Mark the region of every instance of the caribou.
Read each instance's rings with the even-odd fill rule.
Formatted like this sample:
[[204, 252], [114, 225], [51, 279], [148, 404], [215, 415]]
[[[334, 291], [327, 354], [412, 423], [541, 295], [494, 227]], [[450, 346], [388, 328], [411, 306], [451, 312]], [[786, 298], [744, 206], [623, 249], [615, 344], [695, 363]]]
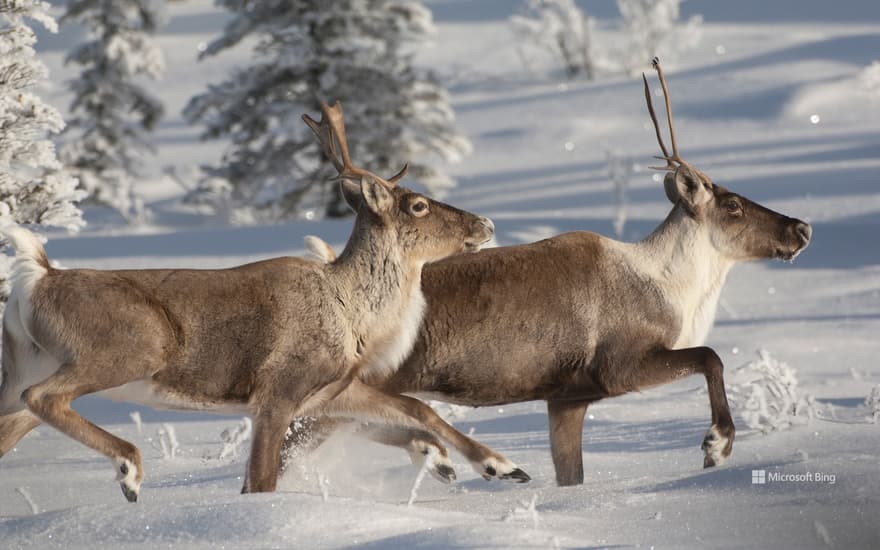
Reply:
[[252, 416], [255, 430], [242, 492], [275, 491], [283, 440], [289, 424], [297, 415], [340, 415], [415, 427], [465, 450], [481, 476], [526, 481], [529, 477], [506, 458], [458, 433], [422, 402], [363, 383], [368, 377], [388, 377], [412, 348], [426, 306], [420, 279], [423, 265], [462, 252], [474, 251], [493, 236], [493, 224], [487, 218], [459, 210], [397, 185], [407, 168], [388, 180], [354, 165], [349, 157], [342, 108], [338, 102], [333, 108], [323, 103], [321, 122], [304, 117], [336, 169], [344, 198], [356, 212], [352, 234], [342, 254], [330, 264], [286, 256], [222, 270], [165, 269], [108, 271], [52, 268], [36, 235], [15, 225], [1, 230], [16, 248], [9, 299], [3, 317], [2, 386], [0, 390], [0, 456], [8, 452], [27, 432], [43, 422], [112, 460], [124, 497], [136, 502], [145, 475], [139, 448], [88, 421], [71, 408], [71, 401], [83, 395], [97, 393], [111, 398], [162, 408], [244, 413]]
[[[696, 374], [706, 377], [712, 422], [702, 442], [704, 468], [719, 465], [730, 456], [736, 433], [725, 391], [722, 361], [714, 350], [704, 346], [727, 274], [736, 263], [766, 259], [792, 260], [809, 244], [812, 230], [809, 224], [772, 211], [719, 185], [681, 156], [675, 136], [669, 90], [658, 59], [652, 61], [663, 90], [672, 151], [667, 150], [654, 109], [647, 77], [643, 76], [646, 102], [665, 165], [664, 190], [673, 207], [659, 227], [638, 243], [621, 242], [590, 232], [571, 232], [530, 244], [487, 249], [471, 255], [454, 257], [425, 267], [422, 279], [427, 311], [412, 352], [393, 374], [373, 377], [369, 383], [387, 393], [419, 395], [451, 403], [476, 407], [540, 400], [547, 402], [551, 454], [559, 486], [583, 484], [582, 437], [586, 408], [600, 400], [650, 388]], [[359, 431], [374, 440], [409, 450], [443, 447], [427, 432], [407, 428], [365, 425]], [[342, 421], [320, 417], [288, 441], [288, 446], [316, 446]], [[313, 254], [327, 262], [335, 256], [331, 248], [315, 237], [308, 243]], [[445, 453], [440, 453], [443, 470], [431, 472], [440, 479], [451, 479]]]

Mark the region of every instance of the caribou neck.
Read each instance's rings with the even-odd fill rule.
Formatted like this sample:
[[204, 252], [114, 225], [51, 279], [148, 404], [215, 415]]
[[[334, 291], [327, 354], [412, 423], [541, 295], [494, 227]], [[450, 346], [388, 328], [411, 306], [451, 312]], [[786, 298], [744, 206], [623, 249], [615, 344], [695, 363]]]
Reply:
[[326, 267], [335, 274], [337, 297], [341, 303], [345, 317], [349, 319], [357, 334], [362, 337], [379, 326], [395, 325], [396, 317], [404, 312], [412, 300], [413, 294], [420, 293], [422, 262], [407, 260], [397, 246], [393, 228], [374, 224], [358, 214], [352, 234], [345, 248], [336, 260]]
[[657, 229], [642, 241], [636, 244], [653, 279], [657, 282], [670, 305], [678, 311], [681, 321], [681, 330], [674, 344], [674, 349], [702, 345], [714, 321], [715, 313], [721, 290], [734, 261], [721, 255], [712, 243], [708, 227], [694, 218], [679, 202]]

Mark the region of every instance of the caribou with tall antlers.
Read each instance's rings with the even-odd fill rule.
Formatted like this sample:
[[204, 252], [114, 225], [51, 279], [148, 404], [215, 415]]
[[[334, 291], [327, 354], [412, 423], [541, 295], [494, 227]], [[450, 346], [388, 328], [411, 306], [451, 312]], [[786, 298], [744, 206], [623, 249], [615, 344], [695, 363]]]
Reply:
[[[422, 284], [427, 301], [426, 317], [412, 352], [392, 375], [370, 379], [372, 384], [388, 393], [411, 393], [468, 406], [484, 406], [543, 399], [548, 405], [550, 442], [558, 485], [583, 483], [582, 432], [586, 410], [591, 403], [699, 374], [706, 378], [712, 422], [702, 443], [705, 468], [720, 464], [731, 454], [735, 431], [725, 392], [722, 362], [715, 351], [702, 345], [712, 325], [722, 286], [730, 269], [738, 262], [774, 258], [792, 260], [810, 243], [811, 227], [802, 221], [781, 215], [723, 188], [681, 157], [675, 137], [669, 93], [658, 59], [653, 60], [665, 96], [672, 155], [665, 146], [651, 100], [647, 77], [644, 81], [647, 102], [665, 164], [664, 192], [674, 207], [663, 222], [641, 242], [623, 243], [589, 232], [572, 232], [527, 245], [488, 249], [472, 255], [455, 257], [426, 267]], [[363, 432], [380, 442], [406, 447], [440, 445], [430, 434], [409, 429], [367, 428]], [[319, 440], [335, 422], [324, 419], [316, 426], [313, 437]], [[332, 251], [313, 242], [313, 252], [329, 260]]]
[[348, 153], [342, 109], [338, 102], [333, 108], [322, 104], [321, 123], [304, 116], [337, 170], [344, 197], [357, 212], [351, 237], [339, 259], [327, 265], [299, 258], [279, 258], [222, 270], [159, 269], [106, 271], [51, 268], [39, 239], [23, 228], [11, 227], [2, 231], [18, 250], [12, 276], [12, 290], [3, 318], [2, 385], [0, 399], [0, 456], [42, 421], [112, 460], [124, 495], [136, 502], [144, 475], [141, 454], [134, 445], [107, 432], [78, 415], [69, 405], [79, 396], [95, 393], [157, 407], [247, 413], [254, 419], [254, 436], [243, 492], [271, 491], [275, 489], [285, 431], [295, 416], [309, 414], [343, 415], [418, 427], [466, 450], [481, 475], [525, 481], [529, 477], [501, 456], [456, 432], [420, 401], [363, 384], [363, 377], [388, 376], [412, 348], [425, 306], [419, 278], [423, 265], [463, 251], [474, 251], [494, 234], [489, 219], [456, 209], [396, 185], [406, 168], [389, 181], [353, 165]]

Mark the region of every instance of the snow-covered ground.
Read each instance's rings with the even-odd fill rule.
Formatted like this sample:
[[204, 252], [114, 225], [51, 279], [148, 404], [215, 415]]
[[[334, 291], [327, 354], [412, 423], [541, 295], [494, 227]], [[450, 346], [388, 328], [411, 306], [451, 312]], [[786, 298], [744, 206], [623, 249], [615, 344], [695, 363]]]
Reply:
[[[147, 475], [138, 504], [125, 503], [107, 460], [50, 428], [38, 427], [0, 462], [0, 546], [48, 548], [266, 548], [416, 548], [629, 547], [880, 548], [880, 425], [871, 423], [864, 400], [880, 382], [880, 244], [880, 68], [869, 66], [880, 58], [880, 5], [875, 1], [748, 2], [687, 2], [683, 12], [705, 15], [700, 46], [666, 63], [683, 155], [719, 183], [777, 210], [813, 223], [813, 244], [791, 265], [779, 262], [744, 265], [731, 273], [710, 342], [727, 364], [729, 389], [738, 381], [737, 367], [757, 358], [759, 348], [795, 369], [801, 396], [811, 395], [820, 417], [780, 432], [750, 429], [734, 404], [739, 431], [731, 460], [722, 467], [703, 471], [700, 443], [709, 422], [708, 397], [699, 378], [600, 403], [590, 410], [584, 433], [585, 485], [556, 488], [542, 403], [468, 410], [437, 406], [458, 428], [507, 455], [532, 475], [526, 486], [482, 481], [461, 457], [453, 456], [460, 481], [448, 487], [426, 478], [408, 506], [417, 473], [403, 453], [340, 435], [288, 472], [276, 494], [239, 496], [248, 443], [224, 449], [223, 430], [235, 430], [242, 419], [158, 411], [84, 397], [75, 405], [88, 418], [141, 447]], [[449, 77], [460, 124], [475, 145], [474, 154], [453, 169], [461, 182], [448, 201], [495, 219], [500, 245], [528, 241], [566, 230], [614, 231], [615, 197], [605, 164], [609, 149], [645, 167], [657, 150], [639, 79], [620, 77], [591, 82], [555, 80], [541, 65], [534, 75], [522, 71], [506, 20], [515, 3], [497, 0], [432, 0], [438, 27], [437, 44], [419, 58]], [[175, 206], [182, 189], [161, 177], [162, 168], [215, 160], [222, 146], [197, 142], [198, 129], [186, 126], [178, 114], [186, 99], [248, 56], [246, 50], [197, 64], [198, 45], [215, 35], [225, 18], [208, 0], [171, 4], [171, 20], [160, 40], [168, 56], [168, 75], [155, 89], [167, 101], [168, 115], [158, 134], [159, 152], [151, 169], [157, 183], [144, 189], [156, 214], [150, 227], [128, 229], [105, 213], [88, 211], [91, 227], [78, 236], [51, 235], [49, 257], [71, 267], [228, 266], [259, 258], [303, 252], [302, 236], [317, 233], [337, 246], [346, 240], [350, 222], [303, 222], [271, 227], [231, 228], [188, 213]], [[631, 180], [624, 239], [636, 239], [650, 231], [670, 209], [659, 183], [642, 167]], [[60, 83], [71, 74], [60, 63], [75, 33], [67, 32], [39, 44], [58, 86], [48, 96], [60, 108], [68, 102]], [[171, 426], [180, 445], [174, 458], [164, 458], [159, 431]], [[599, 18], [614, 15], [611, 0], [596, 4]], [[812, 480], [779, 481], [777, 474], [810, 476]], [[752, 484], [755, 470], [765, 470], [766, 484]], [[139, 412], [141, 429], [129, 414]]]

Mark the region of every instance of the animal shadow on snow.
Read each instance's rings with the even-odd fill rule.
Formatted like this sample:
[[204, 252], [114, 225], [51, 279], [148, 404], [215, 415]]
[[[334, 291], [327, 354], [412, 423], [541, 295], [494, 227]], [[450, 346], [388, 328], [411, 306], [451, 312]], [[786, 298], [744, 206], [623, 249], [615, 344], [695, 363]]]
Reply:
[[[689, 490], [695, 488], [711, 490], [752, 490], [752, 470], [779, 471], [786, 471], [786, 473], [798, 473], [797, 467], [787, 468], [799, 462], [793, 460], [777, 462], [756, 462], [747, 464], [731, 465], [726, 465], [720, 468], [705, 469], [696, 474], [666, 482], [646, 486], [634, 490], [640, 493], [648, 493]], [[788, 492], [784, 487], [795, 488], [797, 484], [777, 483], [769, 483], [755, 488], [769, 492]]]
[[[694, 448], [698, 450], [709, 423], [708, 419], [647, 420], [636, 422], [623, 422], [595, 419], [586, 421], [584, 425], [583, 453], [652, 452]], [[529, 434], [526, 442], [531, 450], [537, 447], [549, 448], [547, 415], [543, 413], [533, 413], [513, 416], [503, 416], [486, 420], [456, 422], [456, 428], [465, 433], [473, 428], [475, 435], [484, 434]], [[517, 445], [511, 446], [515, 450]]]
[[[433, 527], [429, 530], [425, 530], [391, 536], [364, 543], [360, 543], [345, 547], [350, 549], [371, 550], [383, 550], [391, 548], [404, 548], [416, 550], [440, 550], [469, 549], [474, 547], [503, 549], [518, 548], [534, 548], [538, 538], [542, 542], [549, 542], [543, 539], [543, 533], [534, 533], [535, 539], [528, 539], [522, 540], [521, 545], [513, 544], [512, 539], [516, 538], [511, 533], [511, 529], [508, 525], [498, 528], [505, 530], [493, 541], [487, 537], [484, 530], [477, 531], [474, 527]], [[621, 548], [621, 545], [613, 545], [570, 547], [566, 545], [565, 548], [574, 548], [586, 550], [602, 548]], [[475, 542], [475, 531], [481, 533]]]

